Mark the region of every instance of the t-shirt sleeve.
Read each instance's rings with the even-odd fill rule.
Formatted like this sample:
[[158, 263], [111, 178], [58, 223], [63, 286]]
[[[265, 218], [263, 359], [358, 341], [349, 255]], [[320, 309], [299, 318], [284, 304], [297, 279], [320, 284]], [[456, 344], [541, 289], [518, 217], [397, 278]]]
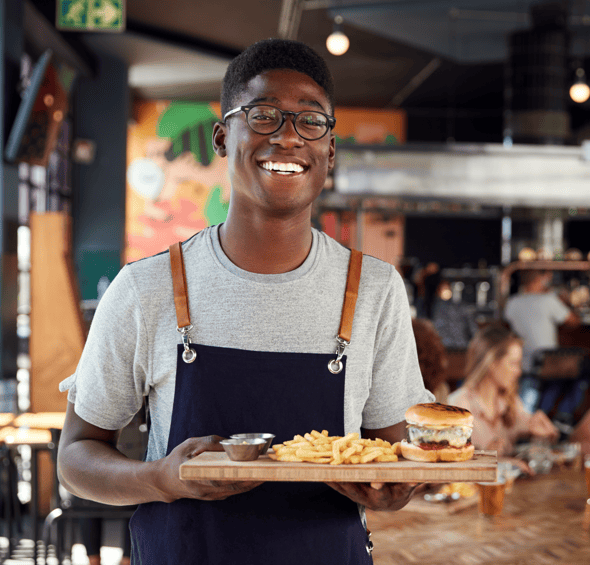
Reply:
[[418, 361], [416, 344], [412, 327], [408, 298], [402, 278], [393, 266], [389, 282], [389, 291], [386, 297], [377, 331], [376, 347], [374, 358], [370, 394], [364, 408], [362, 426], [367, 429], [374, 429], [388, 427], [404, 420], [406, 409], [415, 404], [434, 401], [434, 395], [425, 388]]
[[115, 278], [100, 301], [92, 321], [87, 340], [75, 373], [59, 384], [60, 392], [68, 391], [68, 400], [73, 403], [76, 414], [89, 423], [101, 428], [111, 430], [121, 429], [129, 423], [142, 406], [143, 397], [148, 391], [147, 378], [149, 371], [147, 332], [139, 302], [128, 267], [124, 267]]
[[551, 304], [551, 315], [554, 321], [557, 325], [561, 325], [566, 320], [570, 313], [570, 309], [554, 294], [552, 293], [549, 295], [551, 298], [550, 306]]
[[513, 301], [510, 297], [506, 302], [505, 309], [504, 307], [504, 311], [502, 314], [503, 319], [512, 326], [514, 324], [513, 317]]

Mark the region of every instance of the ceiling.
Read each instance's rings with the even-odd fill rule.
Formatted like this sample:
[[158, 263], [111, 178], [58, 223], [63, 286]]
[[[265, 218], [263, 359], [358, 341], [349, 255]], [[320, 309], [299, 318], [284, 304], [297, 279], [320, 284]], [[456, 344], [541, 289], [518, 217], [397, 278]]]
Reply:
[[[130, 84], [137, 94], [146, 98], [212, 100], [218, 99], [221, 80], [229, 60], [251, 43], [264, 38], [286, 36], [306, 42], [326, 58], [335, 80], [336, 104], [387, 108], [400, 106], [414, 112], [438, 110], [443, 113], [450, 107], [465, 112], [470, 108], [492, 114], [500, 110], [503, 103], [503, 65], [507, 55], [507, 37], [511, 32], [530, 27], [529, 9], [540, 0], [219, 0], [212, 1], [184, 0], [126, 0], [127, 28], [123, 34], [94, 33], [65, 34], [83, 42], [90, 51], [102, 51], [128, 62]], [[562, 2], [568, 6], [568, 25], [571, 35], [572, 78], [577, 56], [590, 63], [590, 0]], [[332, 30], [334, 15], [343, 16], [343, 31], [350, 37], [350, 50], [341, 57], [329, 55], [324, 42]], [[55, 0], [29, 0], [51, 20], [55, 13]]]

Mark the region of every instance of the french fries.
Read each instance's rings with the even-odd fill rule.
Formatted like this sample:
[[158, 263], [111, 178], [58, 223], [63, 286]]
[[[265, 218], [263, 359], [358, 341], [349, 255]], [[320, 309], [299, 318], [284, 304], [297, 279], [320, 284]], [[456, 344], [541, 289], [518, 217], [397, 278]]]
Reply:
[[345, 436], [330, 436], [327, 430], [320, 432], [314, 430], [303, 435], [296, 435], [293, 439], [272, 446], [273, 452], [268, 452], [270, 458], [278, 461], [297, 462], [305, 462], [336, 465], [345, 464], [361, 464], [379, 462], [396, 462], [401, 453], [400, 442], [392, 443], [379, 439], [372, 440], [360, 438], [358, 433], [350, 433]]

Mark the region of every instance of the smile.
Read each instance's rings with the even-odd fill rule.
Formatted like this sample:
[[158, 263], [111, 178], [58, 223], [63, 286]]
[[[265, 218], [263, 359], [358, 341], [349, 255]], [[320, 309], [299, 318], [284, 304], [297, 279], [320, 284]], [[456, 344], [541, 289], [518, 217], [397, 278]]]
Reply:
[[279, 162], [265, 161], [258, 164], [266, 170], [280, 174], [284, 175], [288, 175], [292, 174], [301, 173], [305, 170], [305, 167], [297, 163], [289, 163]]

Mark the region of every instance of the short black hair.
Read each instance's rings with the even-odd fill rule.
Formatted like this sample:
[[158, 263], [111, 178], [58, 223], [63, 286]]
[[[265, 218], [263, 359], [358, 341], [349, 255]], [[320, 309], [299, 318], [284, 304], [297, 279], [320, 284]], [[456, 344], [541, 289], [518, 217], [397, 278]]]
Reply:
[[246, 87], [248, 82], [265, 71], [277, 69], [288, 69], [297, 71], [310, 77], [325, 91], [332, 111], [334, 107], [334, 87], [331, 74], [324, 59], [315, 51], [307, 45], [298, 41], [282, 39], [267, 39], [255, 43], [247, 48], [230, 62], [223, 80], [221, 94], [221, 111], [222, 117], [235, 106], [236, 100]]

